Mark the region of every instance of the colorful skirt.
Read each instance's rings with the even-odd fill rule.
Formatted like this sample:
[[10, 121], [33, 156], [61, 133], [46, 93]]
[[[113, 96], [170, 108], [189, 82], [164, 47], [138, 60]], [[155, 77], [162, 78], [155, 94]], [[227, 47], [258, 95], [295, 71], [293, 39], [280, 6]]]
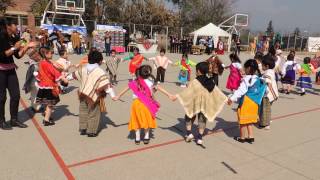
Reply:
[[238, 121], [240, 125], [243, 125], [257, 123], [258, 117], [259, 106], [256, 103], [246, 96], [245, 96], [242, 103], [241, 104], [238, 108], [238, 112], [237, 113], [238, 117]]
[[39, 89], [38, 94], [37, 92], [36, 103], [40, 104], [49, 105], [55, 105], [60, 101], [59, 96], [54, 96], [52, 92], [52, 89]]
[[297, 82], [297, 87], [302, 88], [312, 89], [312, 82], [310, 77], [300, 77]]
[[187, 84], [188, 80], [188, 71], [185, 71], [181, 70], [178, 77], [180, 83], [183, 84]]
[[157, 124], [155, 119], [152, 115], [148, 108], [138, 99], [135, 99], [132, 104], [131, 110], [131, 114], [130, 121], [128, 127], [129, 131], [131, 131], [141, 129], [153, 129], [157, 127]]
[[294, 85], [295, 83], [295, 71], [287, 71], [285, 76], [283, 77], [281, 81], [283, 84], [287, 84]]

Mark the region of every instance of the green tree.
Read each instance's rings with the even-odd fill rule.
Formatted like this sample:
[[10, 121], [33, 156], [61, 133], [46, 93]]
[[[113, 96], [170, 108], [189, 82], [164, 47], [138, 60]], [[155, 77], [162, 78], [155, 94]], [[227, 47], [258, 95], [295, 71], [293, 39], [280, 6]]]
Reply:
[[6, 11], [8, 7], [12, 7], [16, 5], [13, 0], [0, 0], [0, 14], [2, 14], [3, 15]]
[[49, 0], [38, 0], [34, 2], [31, 6], [31, 12], [36, 16], [42, 16], [44, 11], [46, 7], [49, 2]]
[[274, 29], [272, 20], [270, 20], [268, 24], [267, 31], [266, 29], [266, 34], [267, 36], [271, 36], [274, 32]]

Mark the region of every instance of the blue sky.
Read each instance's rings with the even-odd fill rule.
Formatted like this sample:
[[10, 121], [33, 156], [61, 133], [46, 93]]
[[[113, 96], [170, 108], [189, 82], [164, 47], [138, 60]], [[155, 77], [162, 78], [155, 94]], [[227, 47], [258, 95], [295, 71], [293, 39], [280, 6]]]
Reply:
[[237, 0], [234, 8], [235, 12], [248, 13], [250, 17], [249, 19], [250, 29], [253, 30], [262, 30], [264, 31], [267, 27], [269, 20], [273, 20], [275, 31], [288, 32], [293, 32], [295, 27], [299, 27], [301, 31], [316, 32], [320, 32], [320, 0]]

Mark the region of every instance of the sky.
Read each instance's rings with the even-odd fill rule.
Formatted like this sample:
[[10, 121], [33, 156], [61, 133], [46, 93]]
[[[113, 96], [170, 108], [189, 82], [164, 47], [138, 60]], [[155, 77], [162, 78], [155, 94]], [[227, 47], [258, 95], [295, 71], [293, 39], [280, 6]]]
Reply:
[[299, 27], [301, 32], [308, 31], [309, 33], [316, 32], [320, 32], [320, 0], [238, 0], [234, 6], [234, 11], [236, 12], [249, 14], [249, 25], [251, 30], [258, 31], [265, 31], [267, 27], [269, 21], [272, 20], [275, 31], [286, 32], [293, 32], [296, 27]]

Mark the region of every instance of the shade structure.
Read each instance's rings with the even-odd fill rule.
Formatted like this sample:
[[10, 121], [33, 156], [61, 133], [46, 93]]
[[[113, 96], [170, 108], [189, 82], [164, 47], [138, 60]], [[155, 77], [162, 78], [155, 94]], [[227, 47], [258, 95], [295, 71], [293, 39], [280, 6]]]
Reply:
[[231, 41], [232, 35], [220, 28], [212, 23], [210, 23], [205, 26], [189, 34], [194, 36], [193, 43], [195, 46], [198, 36], [209, 36], [213, 38], [215, 45], [216, 48], [218, 43], [219, 37], [224, 37], [228, 38], [228, 51], [230, 51]]

